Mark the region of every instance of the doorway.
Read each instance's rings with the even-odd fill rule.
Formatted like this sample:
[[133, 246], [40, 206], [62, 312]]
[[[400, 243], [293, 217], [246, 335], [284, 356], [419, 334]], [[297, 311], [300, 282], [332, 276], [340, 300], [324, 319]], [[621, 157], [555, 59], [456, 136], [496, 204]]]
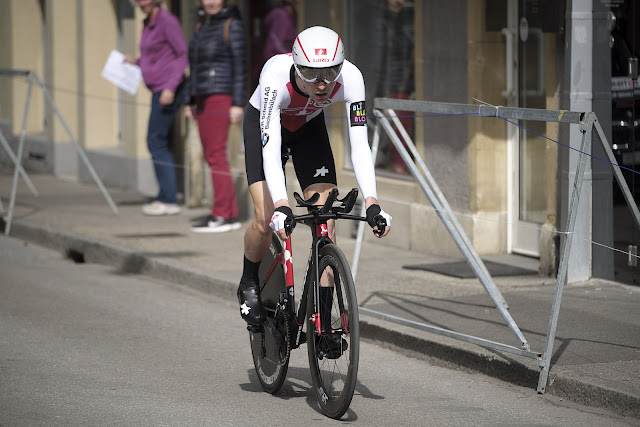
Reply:
[[[521, 120], [516, 124], [508, 124], [509, 153], [512, 182], [510, 188], [510, 231], [509, 246], [510, 252], [536, 257], [540, 257], [540, 234], [542, 226], [547, 222], [555, 224], [556, 206], [556, 193], [557, 143], [546, 138], [557, 139], [557, 124], [526, 120]], [[503, 32], [507, 38], [507, 97], [509, 106], [539, 109], [557, 109], [555, 65], [557, 35], [562, 24], [558, 17], [564, 16], [558, 2], [542, 2], [538, 0], [514, 0], [508, 2], [508, 26]]]

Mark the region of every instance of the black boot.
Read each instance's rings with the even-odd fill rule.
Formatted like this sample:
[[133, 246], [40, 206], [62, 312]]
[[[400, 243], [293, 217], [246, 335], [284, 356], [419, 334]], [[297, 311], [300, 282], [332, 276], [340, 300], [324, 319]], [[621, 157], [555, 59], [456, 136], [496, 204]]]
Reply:
[[248, 323], [253, 324], [259, 324], [265, 322], [265, 313], [259, 294], [259, 286], [255, 283], [246, 283], [240, 282], [237, 294], [242, 318]]

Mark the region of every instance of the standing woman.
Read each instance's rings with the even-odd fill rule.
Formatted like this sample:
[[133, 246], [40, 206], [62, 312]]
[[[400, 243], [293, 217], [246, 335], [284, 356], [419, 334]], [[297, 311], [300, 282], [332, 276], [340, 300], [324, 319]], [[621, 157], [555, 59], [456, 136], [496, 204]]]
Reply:
[[174, 215], [180, 213], [177, 198], [175, 163], [169, 140], [170, 131], [173, 124], [176, 111], [179, 107], [185, 71], [188, 65], [187, 46], [179, 21], [173, 14], [161, 7], [162, 0], [135, 0], [138, 6], [146, 16], [139, 46], [141, 56], [136, 59], [126, 56], [124, 61], [136, 64], [140, 67], [145, 84], [152, 92], [151, 111], [148, 124], [147, 143], [152, 159], [159, 188], [159, 192], [155, 201], [142, 207], [143, 213], [147, 215]]
[[199, 15], [189, 46], [190, 75], [188, 82], [189, 105], [185, 106], [185, 117], [197, 120], [204, 156], [211, 170], [211, 177], [213, 185], [214, 199], [211, 215], [200, 223], [193, 225], [192, 230], [198, 232], [225, 232], [240, 228], [234, 184], [227, 158], [227, 142], [230, 123], [238, 123], [242, 117], [246, 100], [247, 63], [246, 56], [246, 42], [243, 23], [240, 18], [240, 12], [236, 6], [226, 7], [224, 0], [201, 0]]

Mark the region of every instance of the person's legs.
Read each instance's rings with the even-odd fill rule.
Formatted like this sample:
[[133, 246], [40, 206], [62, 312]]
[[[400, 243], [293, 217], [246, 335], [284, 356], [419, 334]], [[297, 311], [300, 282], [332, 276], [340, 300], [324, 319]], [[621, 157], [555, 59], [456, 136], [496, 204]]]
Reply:
[[212, 209], [212, 217], [218, 217], [226, 219], [237, 218], [238, 212], [234, 184], [229, 165], [227, 151], [228, 132], [230, 123], [229, 112], [231, 105], [231, 95], [217, 94], [205, 97], [198, 104], [197, 120], [205, 159], [210, 167], [214, 193], [214, 201]]
[[163, 106], [158, 103], [161, 92], [153, 93], [151, 111], [148, 125], [147, 142], [148, 148], [151, 155], [157, 180], [159, 187], [159, 192], [156, 198], [159, 202], [170, 204], [177, 204], [177, 191], [174, 156], [170, 148], [169, 137], [170, 130], [172, 126], [176, 111], [176, 105], [167, 106]]
[[248, 184], [254, 207], [254, 219], [245, 232], [244, 241], [244, 248], [243, 271], [237, 292], [242, 318], [250, 324], [264, 323], [265, 315], [259, 295], [259, 280], [258, 273], [261, 259], [269, 248], [272, 233], [269, 224], [274, 208], [266, 183], [262, 166], [262, 153], [261, 136], [258, 110], [249, 105], [245, 111], [243, 127], [245, 150], [245, 162]]
[[274, 211], [274, 206], [272, 201], [265, 180], [251, 184], [249, 188], [254, 206], [254, 216], [253, 220], [245, 232], [244, 241], [244, 254], [246, 258], [252, 262], [259, 263], [262, 258], [268, 249], [271, 241], [272, 229], [268, 226]]
[[265, 315], [259, 295], [259, 278], [258, 274], [261, 260], [268, 249], [271, 241], [272, 232], [269, 226], [269, 222], [274, 209], [265, 181], [259, 181], [250, 185], [249, 189], [254, 203], [254, 219], [245, 232], [244, 241], [244, 252], [243, 273], [239, 285], [237, 293], [240, 305], [242, 318], [249, 323], [258, 324], [264, 321]]
[[[318, 294], [319, 302], [319, 310], [322, 332], [327, 333], [331, 328], [331, 313], [333, 305], [333, 301], [335, 285], [335, 280], [332, 268], [327, 268], [321, 272], [320, 281], [320, 286]], [[303, 190], [305, 199], [307, 199], [317, 192], [321, 195], [317, 204], [323, 204], [326, 200], [329, 194], [337, 186], [332, 183], [316, 183], [308, 186]], [[325, 339], [318, 343], [325, 354], [334, 347], [342, 348], [346, 348], [346, 342], [342, 345], [342, 339], [338, 338], [337, 341], [330, 339]], [[335, 220], [327, 220], [327, 228], [329, 237], [334, 243], [336, 242], [335, 229]]]
[[[324, 119], [324, 115], [322, 114], [308, 122], [299, 141], [304, 141], [306, 145], [293, 144], [293, 160], [296, 173], [306, 199], [310, 198], [316, 191], [320, 196], [318, 203], [323, 204], [332, 190], [337, 187], [337, 180], [334, 160]], [[320, 305], [319, 309], [323, 329], [327, 330], [330, 326], [332, 302], [334, 287], [334, 278], [333, 271], [329, 268], [321, 272], [319, 295]], [[327, 223], [328, 236], [335, 243], [335, 221], [330, 219]], [[308, 147], [313, 147], [312, 151]]]

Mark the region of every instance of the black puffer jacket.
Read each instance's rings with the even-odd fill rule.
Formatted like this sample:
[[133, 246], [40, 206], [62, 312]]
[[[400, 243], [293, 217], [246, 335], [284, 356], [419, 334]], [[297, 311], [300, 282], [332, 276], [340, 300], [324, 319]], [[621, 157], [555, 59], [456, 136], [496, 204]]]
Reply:
[[[188, 103], [194, 104], [193, 96], [220, 93], [232, 94], [232, 105], [245, 107], [246, 101], [247, 67], [247, 48], [243, 22], [237, 7], [231, 6], [219, 13], [210, 17], [202, 16], [196, 25], [189, 44], [190, 77], [187, 81]], [[224, 35], [224, 28], [228, 18], [232, 18], [230, 23], [228, 35], [228, 44], [225, 44]]]

